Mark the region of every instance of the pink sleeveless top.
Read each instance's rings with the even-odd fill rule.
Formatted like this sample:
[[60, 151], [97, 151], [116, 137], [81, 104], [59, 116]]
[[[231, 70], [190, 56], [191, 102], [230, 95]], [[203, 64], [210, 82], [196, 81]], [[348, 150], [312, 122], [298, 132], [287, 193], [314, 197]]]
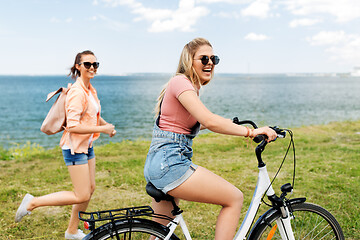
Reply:
[[161, 130], [167, 131], [184, 134], [191, 134], [191, 128], [198, 122], [182, 105], [179, 101], [178, 98], [180, 94], [186, 91], [195, 91], [198, 96], [198, 91], [194, 87], [190, 81], [183, 75], [177, 75], [170, 80], [167, 87], [161, 106], [161, 112], [159, 126]]

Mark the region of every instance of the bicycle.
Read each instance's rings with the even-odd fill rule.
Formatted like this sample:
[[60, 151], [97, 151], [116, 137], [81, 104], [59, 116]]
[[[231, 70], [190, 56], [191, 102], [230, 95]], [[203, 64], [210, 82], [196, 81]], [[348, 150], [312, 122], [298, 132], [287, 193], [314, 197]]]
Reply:
[[[252, 140], [258, 144], [255, 150], [259, 171], [257, 184], [248, 210], [239, 230], [233, 240], [254, 239], [281, 239], [285, 240], [304, 239], [334, 239], [341, 240], [345, 239], [341, 228], [338, 222], [332, 214], [322, 207], [312, 203], [307, 203], [305, 198], [296, 198], [290, 199], [286, 198], [288, 193], [292, 193], [295, 179], [295, 148], [292, 131], [287, 129], [281, 129], [277, 127], [270, 127], [275, 130], [279, 138], [285, 138], [287, 131], [291, 138], [284, 158], [273, 180], [271, 181], [264, 162], [261, 155], [268, 143], [265, 136], [257, 136]], [[143, 206], [101, 211], [93, 212], [80, 212], [79, 217], [91, 232], [84, 238], [97, 240], [112, 239], [148, 239], [154, 235], [156, 239], [173, 240], [181, 239], [173, 233], [179, 224], [186, 240], [192, 239], [182, 214], [182, 210], [176, 204], [173, 197], [164, 193], [157, 189], [149, 182], [146, 186], [146, 192], [158, 202], [163, 200], [171, 202], [174, 208], [172, 212], [174, 219], [164, 215], [156, 214], [150, 206]], [[294, 157], [294, 163], [293, 184], [287, 183], [280, 188], [282, 193], [279, 197], [275, 193], [272, 184], [280, 170], [292, 145], [293, 149]], [[262, 201], [270, 208], [254, 223], [255, 218]], [[257, 129], [257, 125], [253, 122], [248, 120], [240, 121], [234, 117], [233, 122], [237, 124], [248, 124]], [[164, 226], [148, 218], [159, 218], [169, 220], [169, 224]], [[267, 204], [264, 200], [265, 194], [272, 204]], [[96, 228], [96, 223], [105, 221], [106, 223]]]

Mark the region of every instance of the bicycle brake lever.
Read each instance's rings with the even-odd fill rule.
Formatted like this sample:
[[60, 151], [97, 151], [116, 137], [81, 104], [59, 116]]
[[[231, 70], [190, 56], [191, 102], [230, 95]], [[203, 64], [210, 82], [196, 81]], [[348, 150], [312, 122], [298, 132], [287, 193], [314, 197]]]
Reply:
[[286, 131], [283, 131], [285, 130], [278, 128], [280, 127], [275, 126], [273, 127], [269, 127], [272, 129], [277, 133], [277, 138], [285, 138], [286, 136]]

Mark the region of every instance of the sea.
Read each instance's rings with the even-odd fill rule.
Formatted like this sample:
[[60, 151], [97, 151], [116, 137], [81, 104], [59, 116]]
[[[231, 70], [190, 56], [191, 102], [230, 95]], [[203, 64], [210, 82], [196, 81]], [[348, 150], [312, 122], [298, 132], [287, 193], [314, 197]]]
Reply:
[[[268, 125], [289, 128], [307, 125], [317, 125], [337, 121], [360, 120], [360, 77], [351, 77], [339, 74], [329, 75], [304, 74], [300, 75], [278, 74], [217, 74], [208, 85], [201, 88], [200, 98], [207, 108], [214, 113], [230, 119], [237, 117], [241, 120], [252, 120], [260, 126]], [[54, 91], [73, 80], [65, 76], [0, 76], [0, 147], [7, 149], [33, 143], [48, 149], [57, 146], [61, 137], [60, 133], [49, 136], [40, 131], [41, 124], [55, 99], [45, 102], [48, 93]], [[150, 73], [142, 73], [123, 76], [96, 76], [92, 81], [93, 86], [97, 89], [102, 108], [101, 116], [107, 121], [115, 125], [118, 134], [113, 139], [103, 134], [95, 144], [141, 139], [150, 140], [154, 122], [154, 108], [158, 94], [170, 78], [172, 74]]]

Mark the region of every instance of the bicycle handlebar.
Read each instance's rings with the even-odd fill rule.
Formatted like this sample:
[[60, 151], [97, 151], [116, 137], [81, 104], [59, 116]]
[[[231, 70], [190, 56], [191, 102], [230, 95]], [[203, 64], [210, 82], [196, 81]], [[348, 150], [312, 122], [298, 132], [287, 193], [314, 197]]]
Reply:
[[257, 126], [253, 121], [249, 120], [245, 120], [239, 121], [238, 117], [234, 117], [233, 119], [233, 123], [238, 124], [236, 125], [241, 125], [248, 124], [252, 125], [254, 129], [255, 129], [259, 128]]
[[[258, 145], [255, 150], [256, 155], [258, 162], [258, 166], [260, 167], [265, 166], [265, 164], [262, 159], [261, 155], [265, 148], [268, 142], [266, 141], [268, 137], [266, 136], [268, 135], [258, 135], [254, 137], [253, 140], [256, 143], [258, 143]], [[251, 120], [247, 120], [239, 121], [237, 117], [235, 117], [232, 122], [239, 125], [248, 124], [252, 125], [254, 128], [254, 129], [258, 128], [256, 124], [252, 121]], [[285, 129], [281, 129], [276, 126], [272, 127], [269, 128], [273, 129], [277, 134], [277, 138], [285, 138], [286, 134], [286, 130]], [[273, 140], [274, 141], [277, 139]]]
[[[254, 129], [256, 129], [258, 128], [256, 124], [252, 121], [250, 120], [246, 120], [238, 121], [240, 120], [236, 117], [233, 118], [233, 123], [237, 124], [238, 125], [242, 125], [247, 124], [252, 125]], [[276, 126], [273, 127], [269, 126], [272, 129], [277, 133], [277, 137], [281, 138], [285, 138], [286, 136], [286, 131], [283, 129], [281, 129]], [[253, 140], [254, 142], [259, 143], [262, 141], [267, 139], [267, 136], [265, 135], [258, 135], [253, 138]]]
[[[276, 126], [273, 127], [269, 126], [272, 129], [277, 133], [277, 138], [284, 138], [286, 137], [286, 133], [285, 130], [281, 129]], [[257, 136], [253, 138], [253, 140], [254, 142], [259, 143], [262, 141], [267, 139], [267, 136], [265, 135], [257, 135]], [[276, 140], [275, 138], [274, 142]]]

